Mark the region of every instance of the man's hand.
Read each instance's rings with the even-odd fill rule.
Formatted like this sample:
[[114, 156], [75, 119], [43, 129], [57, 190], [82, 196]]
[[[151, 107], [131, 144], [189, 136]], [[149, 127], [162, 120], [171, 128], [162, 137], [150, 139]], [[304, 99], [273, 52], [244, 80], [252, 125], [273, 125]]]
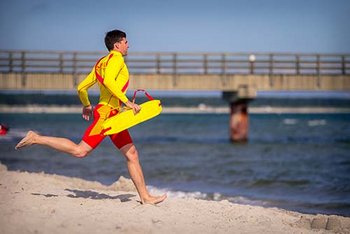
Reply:
[[134, 115], [138, 113], [139, 111], [140, 113], [141, 108], [140, 106], [133, 102], [128, 101], [124, 104], [131, 109], [133, 109], [133, 111]]
[[91, 116], [92, 118], [93, 108], [90, 104], [89, 106], [84, 106], [82, 112], [82, 117], [87, 121], [91, 120], [90, 119]]

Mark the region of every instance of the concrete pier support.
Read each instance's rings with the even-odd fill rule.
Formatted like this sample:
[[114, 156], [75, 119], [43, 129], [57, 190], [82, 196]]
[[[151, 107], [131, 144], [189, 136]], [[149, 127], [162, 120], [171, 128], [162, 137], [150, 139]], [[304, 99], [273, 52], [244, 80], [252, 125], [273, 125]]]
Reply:
[[229, 102], [230, 109], [229, 132], [230, 140], [233, 142], [244, 142], [248, 141], [249, 124], [248, 105], [249, 101], [253, 99], [251, 98], [246, 96], [241, 98], [238, 92], [223, 92], [223, 98]]

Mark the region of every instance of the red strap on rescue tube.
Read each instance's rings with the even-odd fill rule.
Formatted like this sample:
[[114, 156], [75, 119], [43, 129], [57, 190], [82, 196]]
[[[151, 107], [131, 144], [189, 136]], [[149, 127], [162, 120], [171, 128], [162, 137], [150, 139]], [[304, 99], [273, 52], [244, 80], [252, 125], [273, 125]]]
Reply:
[[143, 89], [138, 89], [134, 91], [134, 94], [132, 99], [134, 103], [136, 96], [137, 92], [144, 92], [144, 93], [149, 100], [154, 100], [154, 99], [148, 92]]

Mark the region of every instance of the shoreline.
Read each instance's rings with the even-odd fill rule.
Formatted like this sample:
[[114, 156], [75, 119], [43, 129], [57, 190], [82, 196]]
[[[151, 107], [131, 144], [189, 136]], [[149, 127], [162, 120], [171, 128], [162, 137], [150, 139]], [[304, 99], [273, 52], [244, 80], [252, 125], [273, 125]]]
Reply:
[[108, 186], [96, 182], [70, 177], [41, 173], [34, 173], [14, 171], [8, 171], [5, 165], [0, 164], [0, 193], [2, 198], [0, 202], [0, 227], [1, 233], [108, 233], [208, 233], [350, 233], [350, 218], [333, 215], [313, 215], [294, 212], [276, 208], [265, 208], [257, 206], [236, 204], [226, 201], [209, 201], [190, 198], [178, 198], [169, 196], [164, 202], [157, 205], [140, 205], [138, 196], [131, 181], [122, 177], [116, 182]]
[[[277, 107], [265, 106], [263, 107], [248, 107], [248, 113], [253, 114], [324, 114], [330, 114], [334, 113], [337, 114], [341, 113], [350, 114], [350, 108], [326, 107]], [[0, 113], [81, 113], [81, 106], [69, 106], [47, 105], [0, 105]], [[203, 105], [197, 105], [199, 106], [181, 107], [163, 107], [162, 113], [169, 114], [226, 114], [230, 113], [229, 107], [215, 107]]]

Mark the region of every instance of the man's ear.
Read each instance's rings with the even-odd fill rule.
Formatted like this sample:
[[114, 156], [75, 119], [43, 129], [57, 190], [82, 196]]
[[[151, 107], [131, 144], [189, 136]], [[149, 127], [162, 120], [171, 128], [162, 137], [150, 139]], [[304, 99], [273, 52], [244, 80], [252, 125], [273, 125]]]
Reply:
[[114, 43], [114, 49], [118, 49], [119, 47], [118, 43], [116, 43], [118, 42]]

